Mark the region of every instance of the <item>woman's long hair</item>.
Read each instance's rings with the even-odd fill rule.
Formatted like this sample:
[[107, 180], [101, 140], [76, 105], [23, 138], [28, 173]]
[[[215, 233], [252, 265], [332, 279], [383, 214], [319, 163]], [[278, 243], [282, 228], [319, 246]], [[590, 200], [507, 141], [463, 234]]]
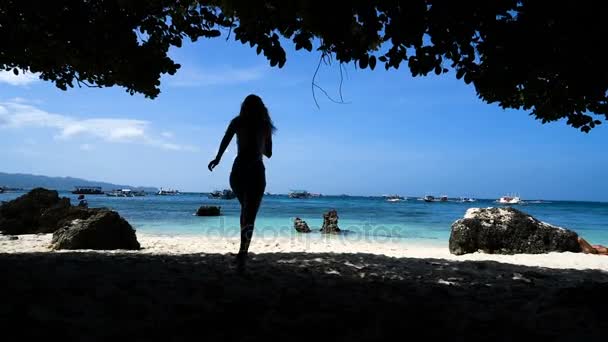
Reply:
[[246, 127], [262, 130], [266, 132], [274, 133], [276, 129], [270, 117], [268, 110], [259, 96], [252, 94], [246, 97], [242, 104], [239, 116]]

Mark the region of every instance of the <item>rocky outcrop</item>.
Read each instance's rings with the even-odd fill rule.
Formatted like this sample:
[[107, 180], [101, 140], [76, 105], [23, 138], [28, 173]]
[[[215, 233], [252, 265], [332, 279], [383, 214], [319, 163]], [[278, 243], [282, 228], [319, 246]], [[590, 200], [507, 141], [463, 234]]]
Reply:
[[340, 232], [340, 230], [338, 226], [338, 215], [336, 210], [333, 209], [323, 214], [323, 225], [321, 229], [322, 234], [323, 233], [330, 234], [336, 234]]
[[311, 230], [306, 222], [298, 217], [296, 217], [294, 221], [294, 227], [297, 232], [304, 233], [309, 233], [312, 231]]
[[464, 218], [456, 221], [452, 224], [449, 245], [450, 253], [458, 255], [480, 251], [485, 253], [506, 254], [524, 253], [535, 254], [551, 252], [582, 252], [578, 240], [578, 235], [573, 231], [542, 222], [527, 214], [513, 208], [506, 208], [472, 208], [467, 211]]
[[72, 206], [69, 198], [60, 198], [57, 192], [41, 188], [37, 188], [14, 200], [4, 203], [0, 207], [0, 231], [4, 234], [11, 234], [15, 235], [24, 234], [52, 233], [69, 222], [75, 219], [84, 219], [89, 217], [95, 213], [95, 211], [80, 207]]
[[0, 207], [0, 231], [5, 234], [23, 234], [46, 233], [51, 232], [57, 229], [58, 221], [53, 219], [53, 217], [65, 215], [48, 215], [49, 211], [54, 213], [58, 213], [63, 211], [70, 207], [70, 202], [68, 198], [60, 198], [57, 192], [41, 188], [37, 188], [14, 200], [3, 203]]
[[140, 245], [136, 238], [135, 231], [127, 221], [125, 220], [116, 212], [104, 209], [85, 209], [91, 211], [92, 215], [84, 219], [76, 219], [66, 224], [54, 233], [52, 239], [52, 247], [55, 249], [90, 249], [101, 250], [124, 249], [139, 249]]
[[203, 206], [199, 207], [196, 213], [196, 216], [220, 216], [221, 211], [221, 207], [217, 206]]

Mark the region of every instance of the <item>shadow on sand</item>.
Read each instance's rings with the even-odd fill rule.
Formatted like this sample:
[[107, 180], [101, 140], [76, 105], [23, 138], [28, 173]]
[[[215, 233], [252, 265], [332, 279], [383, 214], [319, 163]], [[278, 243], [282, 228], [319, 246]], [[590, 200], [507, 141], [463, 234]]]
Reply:
[[106, 340], [112, 338], [131, 341], [150, 340], [258, 340], [271, 341], [277, 339], [314, 341], [324, 339], [345, 341], [376, 340], [385, 337], [404, 339], [448, 338], [452, 340], [511, 340], [515, 338], [548, 338], [552, 340], [579, 340], [604, 336], [608, 330], [608, 274], [598, 271], [557, 270], [517, 266], [492, 262], [457, 262], [442, 260], [399, 258], [365, 254], [309, 254], [303, 253], [253, 254], [247, 274], [239, 276], [231, 266], [232, 257], [218, 254], [164, 255], [82, 253], [30, 253], [26, 254], [0, 254], [0, 326], [3, 337], [11, 336], [22, 339], [58, 337], [62, 340]]

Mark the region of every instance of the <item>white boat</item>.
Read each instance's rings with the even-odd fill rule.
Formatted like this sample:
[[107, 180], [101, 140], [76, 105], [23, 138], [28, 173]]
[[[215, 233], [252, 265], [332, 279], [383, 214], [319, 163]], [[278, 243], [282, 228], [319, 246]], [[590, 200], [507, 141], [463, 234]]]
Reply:
[[423, 201], [428, 202], [434, 202], [435, 200], [434, 196], [429, 195], [425, 195], [423, 198]]
[[388, 202], [398, 202], [406, 200], [404, 197], [397, 195], [387, 195], [383, 196], [386, 200]]
[[476, 202], [476, 199], [472, 198], [465, 197], [461, 197], [460, 200], [460, 202], [465, 203], [469, 203]]
[[179, 191], [174, 189], [167, 189], [161, 188], [157, 194], [158, 195], [175, 195], [179, 194]]
[[106, 196], [113, 197], [133, 197], [134, 195], [132, 190], [130, 189], [116, 189], [109, 192], [105, 192]]
[[440, 195], [440, 200], [438, 201], [443, 202], [447, 202], [448, 200], [448, 196], [446, 195], [442, 195], [441, 197]]
[[208, 195], [208, 198], [213, 199], [226, 199], [228, 200], [236, 198], [236, 196], [232, 190], [228, 189], [221, 190], [223, 191], [216, 190], [212, 192]]
[[310, 193], [308, 191], [302, 190], [293, 190], [289, 192], [288, 196], [289, 198], [300, 199], [304, 199], [312, 197]]
[[501, 196], [497, 201], [498, 203], [503, 204], [521, 204], [522, 202], [520, 197], [518, 196]]

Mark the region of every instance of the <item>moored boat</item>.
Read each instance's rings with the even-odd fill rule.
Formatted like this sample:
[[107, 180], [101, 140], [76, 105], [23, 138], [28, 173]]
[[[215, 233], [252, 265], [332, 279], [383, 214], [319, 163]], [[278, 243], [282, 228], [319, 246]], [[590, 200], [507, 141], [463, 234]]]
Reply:
[[168, 195], [175, 195], [179, 194], [179, 191], [174, 189], [167, 189], [161, 188], [157, 194], [158, 195], [163, 195], [161, 196]]
[[72, 194], [93, 195], [103, 195], [104, 193], [101, 187], [89, 186], [76, 186], [72, 192]]
[[398, 202], [406, 200], [404, 197], [397, 195], [385, 195], [383, 196], [387, 202]]
[[465, 197], [461, 197], [459, 201], [460, 202], [465, 203], [469, 203], [476, 202], [476, 199], [472, 198]]
[[213, 199], [223, 199], [228, 200], [236, 198], [236, 196], [232, 190], [228, 189], [221, 190], [223, 191], [216, 190], [210, 193], [209, 192], [208, 198]]
[[521, 204], [522, 202], [520, 197], [518, 196], [501, 196], [497, 201], [498, 203], [503, 204]]
[[311, 195], [308, 191], [302, 190], [293, 190], [289, 192], [288, 196], [289, 198], [298, 199], [306, 199], [311, 197]]
[[105, 192], [106, 196], [113, 197], [133, 197], [134, 195], [133, 191], [130, 189], [116, 189], [109, 192]]

